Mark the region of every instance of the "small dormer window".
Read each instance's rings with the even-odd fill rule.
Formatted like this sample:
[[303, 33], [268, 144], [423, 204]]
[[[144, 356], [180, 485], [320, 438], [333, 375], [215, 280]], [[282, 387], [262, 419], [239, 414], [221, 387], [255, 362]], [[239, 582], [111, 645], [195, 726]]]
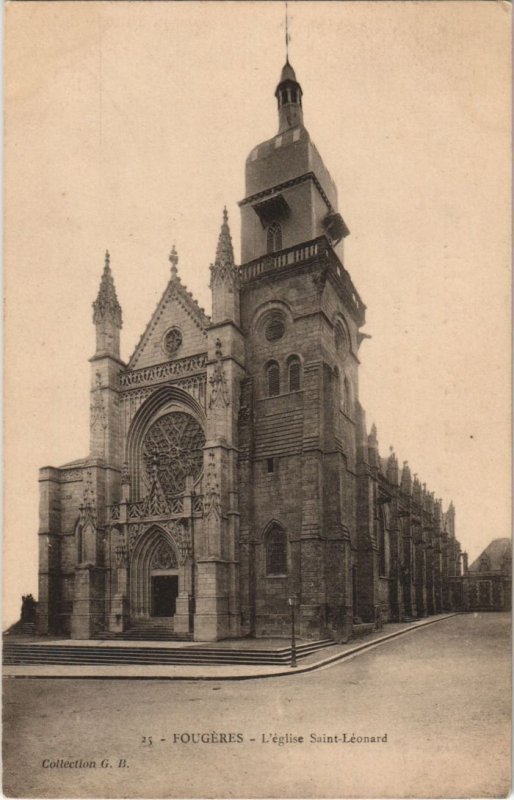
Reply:
[[282, 232], [280, 224], [276, 222], [271, 223], [267, 230], [267, 252], [272, 253], [278, 251], [282, 249]]

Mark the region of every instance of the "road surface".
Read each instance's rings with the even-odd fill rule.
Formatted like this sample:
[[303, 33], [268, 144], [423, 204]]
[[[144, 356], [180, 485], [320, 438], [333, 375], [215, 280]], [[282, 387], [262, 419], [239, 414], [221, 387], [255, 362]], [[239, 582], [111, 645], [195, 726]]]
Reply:
[[240, 798], [503, 797], [510, 791], [510, 614], [491, 613], [460, 615], [409, 633], [339, 664], [306, 675], [236, 682], [192, 682], [19, 679], [4, 680], [4, 794], [17, 797], [173, 798]]

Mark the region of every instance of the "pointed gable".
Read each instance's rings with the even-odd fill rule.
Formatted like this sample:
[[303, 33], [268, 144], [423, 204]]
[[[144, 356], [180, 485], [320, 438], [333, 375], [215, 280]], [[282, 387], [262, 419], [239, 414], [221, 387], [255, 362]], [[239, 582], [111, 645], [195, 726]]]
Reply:
[[[207, 348], [206, 330], [211, 320], [181, 281], [177, 271], [178, 257], [174, 247], [170, 255], [171, 269], [171, 278], [128, 364], [128, 369], [137, 369], [162, 363], [173, 358], [182, 358], [204, 352]], [[172, 355], [166, 345], [172, 337], [176, 350]]]
[[512, 544], [510, 538], [499, 538], [492, 541], [472, 564], [469, 569], [470, 572], [499, 571], [505, 570], [510, 565], [512, 557]]

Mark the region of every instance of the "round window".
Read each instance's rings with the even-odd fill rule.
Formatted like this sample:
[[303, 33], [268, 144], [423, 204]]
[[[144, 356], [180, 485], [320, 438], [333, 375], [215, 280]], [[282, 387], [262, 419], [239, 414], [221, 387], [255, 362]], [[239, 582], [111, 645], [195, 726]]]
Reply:
[[205, 443], [205, 435], [201, 426], [192, 416], [184, 412], [176, 411], [167, 414], [160, 418], [150, 427], [143, 440], [142, 454], [145, 473], [149, 486], [157, 475], [165, 495], [174, 495], [184, 491], [187, 476], [192, 475], [195, 482], [200, 477], [203, 467], [203, 447]]
[[283, 320], [277, 317], [270, 320], [267, 324], [265, 328], [265, 336], [268, 341], [273, 342], [280, 340], [283, 336], [285, 332], [285, 326]]
[[166, 332], [164, 339], [164, 350], [168, 356], [172, 356], [176, 354], [182, 343], [182, 335], [181, 331], [177, 328], [172, 328]]

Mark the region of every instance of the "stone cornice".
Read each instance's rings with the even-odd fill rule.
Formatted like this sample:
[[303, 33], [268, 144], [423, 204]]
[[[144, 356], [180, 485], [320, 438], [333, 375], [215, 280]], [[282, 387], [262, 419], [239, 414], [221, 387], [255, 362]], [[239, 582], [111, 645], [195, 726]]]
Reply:
[[241, 207], [245, 205], [252, 204], [261, 199], [269, 195], [274, 194], [302, 183], [310, 180], [314, 183], [330, 212], [335, 211], [323, 188], [317, 178], [314, 172], [310, 171], [301, 175], [279, 184], [260, 191], [241, 200], [238, 204]]

